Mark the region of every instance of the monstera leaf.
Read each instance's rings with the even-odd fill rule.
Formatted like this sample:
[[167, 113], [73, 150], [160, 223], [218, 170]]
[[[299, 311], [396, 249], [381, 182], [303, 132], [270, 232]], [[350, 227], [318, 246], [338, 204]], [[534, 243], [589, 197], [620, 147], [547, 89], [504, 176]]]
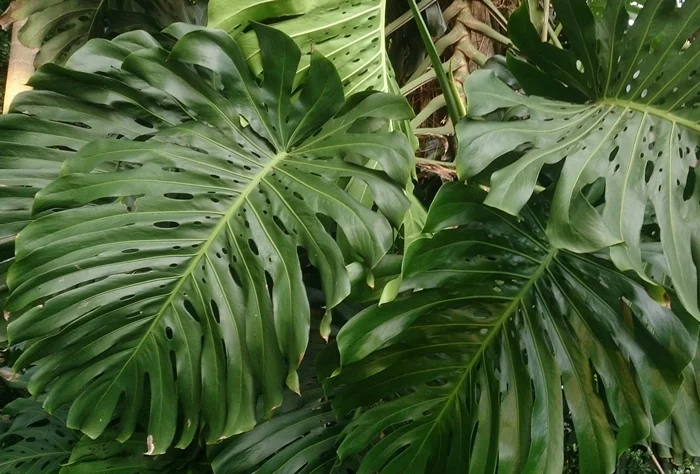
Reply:
[[[393, 233], [409, 204], [403, 190], [410, 174], [412, 155], [407, 139], [398, 132], [361, 133], [365, 123], [407, 118], [412, 114], [404, 98], [369, 92], [344, 99], [340, 78], [330, 62], [315, 52], [305, 84], [298, 90], [292, 87], [301, 53], [291, 39], [275, 29], [254, 25], [262, 50], [264, 73], [260, 81], [252, 74], [238, 45], [221, 30], [198, 30], [184, 36], [168, 54], [161, 49], [142, 49], [128, 56], [121, 67], [167, 95], [194, 119], [134, 140], [99, 140], [86, 145], [63, 165], [62, 177], [40, 192], [35, 199], [34, 213], [49, 213], [22, 230], [16, 242], [16, 261], [7, 277], [11, 293], [4, 309], [10, 313], [9, 336], [11, 344], [26, 343], [16, 368], [38, 365], [28, 387], [33, 393], [48, 392], [44, 406], [50, 411], [69, 403], [68, 425], [96, 438], [117, 418], [120, 442], [129, 439], [144, 408], [148, 421], [148, 454], [162, 454], [173, 442], [180, 447], [188, 446], [201, 427], [209, 443], [252, 429], [258, 418], [258, 396], [262, 414], [268, 414], [282, 403], [284, 384], [300, 392], [297, 370], [308, 343], [309, 309], [301, 269], [302, 261], [311, 263], [319, 271], [328, 312], [349, 293], [350, 281], [332, 231], [340, 228], [366, 268], [372, 268], [392, 245]], [[353, 176], [367, 182], [378, 208], [375, 213], [346, 194], [337, 180]], [[344, 159], [349, 152], [378, 161], [382, 170], [369, 170]]]
[[145, 456], [142, 451], [147, 440], [145, 435], [141, 433], [134, 435], [129, 441], [122, 443], [115, 440], [112, 433], [107, 433], [94, 441], [85, 435], [75, 446], [60, 471], [60, 474], [154, 474], [158, 473], [177, 474], [204, 474], [211, 473], [211, 467], [202, 454], [202, 450], [195, 446], [185, 450], [173, 450], [161, 456]]
[[26, 19], [26, 24], [19, 30], [19, 39], [26, 46], [39, 49], [34, 66], [39, 66], [48, 62], [63, 63], [77, 50], [89, 40], [93, 38], [110, 38], [129, 31], [141, 29], [156, 33], [172, 23], [178, 21], [201, 25], [206, 15], [206, 1], [202, 0], [15, 0], [0, 19], [0, 25]]
[[209, 26], [230, 31], [242, 46], [247, 57], [254, 59], [261, 52], [255, 36], [247, 28], [253, 21], [274, 20], [274, 26], [292, 37], [305, 54], [299, 70], [308, 71], [311, 51], [317, 49], [333, 62], [339, 72], [347, 94], [370, 89], [387, 92], [396, 90], [385, 46], [385, 0], [363, 0], [339, 2], [335, 0], [274, 0], [262, 3], [257, 0], [246, 0], [233, 2], [226, 0], [212, 0], [209, 6]]
[[672, 415], [653, 429], [651, 439], [663, 448], [662, 454], [666, 457], [687, 454], [696, 457], [700, 456], [700, 350], [692, 362], [687, 366], [683, 374], [684, 380]]
[[[18, 399], [6, 405], [1, 414], [10, 417], [10, 422], [0, 421], [0, 473], [5, 474], [19, 473], [30, 474], [53, 474], [59, 471], [61, 464], [67, 460], [77, 440], [76, 434], [65, 427], [64, 421], [65, 415], [65, 409], [53, 416], [47, 414], [42, 408], [39, 402], [29, 399]], [[7, 424], [6, 430], [3, 424]]]
[[88, 143], [100, 138], [118, 138], [133, 139], [160, 129], [170, 127], [191, 117], [165, 93], [152, 88], [145, 82], [121, 68], [121, 63], [132, 53], [145, 49], [160, 48], [159, 42], [143, 31], [124, 34], [110, 41], [100, 39], [92, 41], [73, 56], [65, 68], [49, 64], [41, 67], [28, 82], [35, 90], [20, 94], [13, 103], [9, 114], [0, 116], [0, 311], [7, 294], [6, 273], [14, 258], [14, 243], [17, 235], [31, 219], [31, 210], [34, 194], [58, 176], [63, 161]]
[[[512, 15], [508, 31], [513, 42], [532, 62], [525, 62], [511, 53], [509, 66], [529, 96], [515, 93], [488, 72], [476, 72], [466, 83], [470, 117], [458, 127], [459, 142], [458, 171], [461, 178], [471, 178], [493, 163], [501, 168], [491, 176], [491, 191], [485, 203], [516, 215], [531, 196], [544, 165], [560, 164], [547, 233], [554, 246], [580, 252], [594, 251], [611, 246], [613, 262], [622, 270], [633, 269], [645, 278], [642, 244], [645, 240], [660, 241], [673, 284], [683, 304], [698, 319], [697, 251], [700, 189], [696, 184], [697, 149], [700, 144], [700, 42], [692, 39], [700, 24], [700, 1], [648, 0], [631, 27], [623, 0], [608, 0], [604, 14], [596, 20], [584, 0], [553, 1], [569, 45], [564, 51], [540, 41], [523, 8]], [[641, 229], [650, 210], [659, 228], [643, 238]], [[525, 153], [515, 163], [499, 165], [498, 159], [514, 149]], [[500, 122], [475, 120], [498, 110], [507, 119]]]
[[[233, 1], [215, 0], [209, 4], [209, 26], [223, 29], [229, 32], [242, 47], [247, 58], [256, 72], [262, 68], [259, 43], [249, 26], [254, 21], [267, 22], [292, 37], [304, 53], [298, 72], [301, 78], [308, 72], [312, 50], [318, 50], [334, 63], [340, 74], [346, 94], [372, 90], [395, 93], [400, 93], [387, 52], [385, 33], [387, 2], [383, 0], [360, 0], [339, 2], [335, 0], [273, 0], [262, 3], [256, 0]], [[366, 182], [353, 178], [348, 181], [346, 189], [349, 194], [370, 208], [375, 204]], [[420, 202], [412, 200], [411, 207], [402, 225], [402, 231], [407, 244], [414, 228], [425, 211]], [[415, 137], [408, 121], [392, 121], [389, 128], [400, 130], [415, 142]], [[375, 160], [365, 160], [364, 166], [370, 169], [376, 169], [380, 166]], [[349, 253], [341, 233], [339, 240], [345, 255]], [[408, 9], [406, 2], [397, 1], [403, 11]], [[389, 290], [388, 299], [394, 295]], [[411, 194], [412, 186], [406, 192]]]
[[552, 247], [541, 227], [547, 216], [539, 202], [522, 210], [522, 221], [482, 204], [483, 192], [457, 183], [442, 187], [430, 210], [425, 231], [436, 235], [416, 241], [405, 256], [403, 290], [416, 290], [385, 305], [371, 307], [349, 321], [338, 333], [341, 372], [324, 383], [335, 394], [332, 403], [339, 416], [369, 406], [346, 427], [339, 451], [341, 458], [367, 450], [358, 473], [491, 472], [560, 474], [563, 467], [563, 412], [568, 408], [575, 429], [582, 473], [613, 473], [617, 455], [649, 435], [651, 425], [670, 416], [682, 379], [681, 373], [695, 354], [697, 323], [679, 304], [675, 313], [650, 297], [638, 280], [620, 272], [606, 260], [595, 256], [583, 256]]
[[311, 340], [306, 357], [299, 370], [301, 383], [304, 389], [301, 397], [289, 392], [285, 396], [283, 405], [273, 418], [258, 425], [252, 431], [233, 437], [217, 454], [211, 463], [215, 474], [230, 474], [241, 473], [270, 474], [281, 472], [292, 472], [296, 474], [320, 474], [337, 472], [340, 465], [335, 448], [343, 428], [347, 424], [345, 420], [337, 421], [318, 381], [315, 359], [321, 349], [326, 346], [316, 331], [312, 329]]

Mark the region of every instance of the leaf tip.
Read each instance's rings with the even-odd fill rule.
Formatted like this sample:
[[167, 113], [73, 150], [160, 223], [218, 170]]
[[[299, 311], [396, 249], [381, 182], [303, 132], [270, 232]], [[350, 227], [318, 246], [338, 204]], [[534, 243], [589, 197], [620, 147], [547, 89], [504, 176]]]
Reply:
[[320, 334], [326, 343], [328, 343], [331, 332], [332, 312], [329, 308], [325, 313], [320, 324]]
[[299, 396], [301, 396], [299, 376], [296, 370], [291, 370], [288, 375], [286, 380], [286, 384], [291, 391], [295, 392]]
[[147, 451], [144, 455], [153, 455], [153, 454], [155, 450], [154, 440], [153, 436], [149, 434], [146, 441], [147, 441]]
[[373, 274], [370, 270], [367, 274], [366, 281], [367, 285], [371, 288], [374, 289], [375, 285], [375, 279]]

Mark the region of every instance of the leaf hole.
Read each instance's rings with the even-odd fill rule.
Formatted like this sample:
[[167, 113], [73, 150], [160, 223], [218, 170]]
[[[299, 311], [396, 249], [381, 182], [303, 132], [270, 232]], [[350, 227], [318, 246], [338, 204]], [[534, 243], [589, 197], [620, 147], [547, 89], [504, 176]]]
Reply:
[[194, 199], [194, 195], [187, 193], [167, 193], [163, 195], [165, 197], [172, 200], [190, 200]]
[[200, 319], [195, 307], [189, 299], [185, 299], [183, 303], [184, 308], [187, 312], [195, 321], [200, 322]]
[[181, 225], [177, 222], [173, 221], [160, 221], [154, 223], [153, 226], [159, 228], [166, 229], [170, 229], [179, 227]]
[[248, 242], [249, 247], [252, 252], [257, 256], [259, 255], [259, 250], [256, 243], [255, 243], [253, 239], [249, 239]]
[[214, 318], [217, 323], [220, 323], [220, 314], [218, 306], [214, 300], [212, 300], [214, 299], [210, 300], [211, 310], [212, 308], [212, 314]]

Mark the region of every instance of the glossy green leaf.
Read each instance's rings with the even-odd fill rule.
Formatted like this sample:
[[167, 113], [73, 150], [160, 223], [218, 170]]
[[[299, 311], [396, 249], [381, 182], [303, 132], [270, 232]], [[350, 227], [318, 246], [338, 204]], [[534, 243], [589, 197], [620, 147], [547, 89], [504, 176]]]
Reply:
[[317, 50], [329, 59], [337, 68], [347, 94], [371, 89], [387, 92], [397, 92], [385, 46], [385, 0], [358, 0], [354, 1], [320, 0], [274, 0], [263, 2], [256, 0], [212, 0], [209, 5], [209, 26], [229, 31], [242, 46], [247, 58], [259, 65], [259, 45], [253, 33], [245, 30], [253, 21], [274, 21], [274, 27], [293, 38], [304, 54], [299, 70], [303, 72], [308, 70], [311, 51]]
[[[319, 216], [336, 223], [366, 267], [371, 269], [388, 250], [409, 203], [404, 191], [414, 157], [406, 139], [400, 132], [355, 133], [355, 125], [366, 120], [404, 119], [412, 114], [404, 98], [377, 93], [344, 99], [340, 78], [329, 61], [316, 52], [303, 88], [292, 98], [293, 81], [301, 52], [287, 36], [270, 27], [254, 26], [263, 49], [264, 77], [259, 85], [237, 44], [221, 30], [197, 30], [181, 38], [167, 57], [158, 49], [142, 49], [126, 57], [122, 68], [169, 95], [190, 115], [197, 118], [137, 140], [103, 140], [90, 143], [65, 162], [61, 178], [36, 195], [34, 213], [63, 209], [30, 223], [17, 240], [17, 260], [7, 277], [12, 293], [5, 306], [12, 315], [9, 330], [10, 343], [28, 343], [16, 367], [38, 364], [29, 386], [32, 393], [48, 392], [45, 405], [49, 411], [69, 402], [68, 425], [96, 438], [115, 417], [119, 420], [119, 441], [129, 440], [144, 403], [148, 400], [148, 453], [159, 454], [173, 444], [186, 447], [203, 426], [209, 443], [252, 429], [257, 420], [256, 405], [260, 395], [262, 412], [267, 414], [282, 403], [284, 381], [293, 391], [300, 391], [297, 369], [308, 343], [309, 309], [299, 258], [307, 259], [319, 271], [328, 310], [338, 304], [349, 293], [350, 283], [341, 253]], [[353, 176], [367, 183], [380, 212], [372, 212], [345, 193], [336, 180]], [[382, 170], [368, 170], [343, 159], [348, 151], [378, 161]], [[219, 79], [214, 86], [207, 79], [214, 75]]]
[[338, 452], [343, 457], [366, 451], [358, 473], [428, 472], [561, 474], [563, 466], [563, 414], [566, 406], [574, 423], [582, 473], [612, 473], [619, 453], [650, 435], [650, 424], [664, 420], [671, 412], [683, 380], [681, 374], [696, 352], [697, 324], [679, 305], [675, 313], [651, 298], [638, 280], [620, 272], [604, 258], [579, 255], [552, 247], [542, 227], [548, 215], [541, 201], [522, 209], [522, 221], [482, 204], [482, 191], [458, 183], [443, 185], [430, 209], [425, 231], [436, 235], [415, 241], [405, 256], [403, 290], [415, 290], [385, 305], [371, 307], [350, 320], [337, 335], [342, 371], [324, 383], [334, 392], [333, 407], [340, 416], [359, 408], [365, 409], [346, 429]]
[[145, 49], [159, 48], [159, 43], [149, 34], [138, 31], [124, 34], [113, 40], [93, 40], [72, 57], [65, 68], [49, 64], [41, 67], [28, 82], [35, 90], [23, 93], [14, 100], [9, 114], [0, 116], [0, 311], [7, 294], [6, 273], [14, 258], [14, 243], [17, 235], [31, 219], [31, 208], [35, 194], [58, 176], [63, 161], [91, 141], [102, 138], [122, 138], [130, 139], [181, 123], [190, 116], [165, 93], [149, 87], [145, 82], [121, 68], [122, 61], [132, 53]]
[[[541, 42], [523, 7], [512, 15], [509, 26], [510, 38], [530, 62], [511, 54], [507, 64], [529, 96], [518, 94], [496, 79], [492, 72], [477, 71], [466, 83], [470, 117], [459, 125], [458, 173], [462, 179], [471, 178], [514, 149], [524, 153], [514, 164], [503, 163], [491, 177], [490, 191], [486, 204], [517, 215], [532, 195], [542, 171], [548, 165], [560, 165], [546, 232], [554, 246], [585, 253], [611, 246], [613, 262], [622, 270], [632, 269], [645, 278], [641, 230], [647, 208], [654, 208], [660, 231], [652, 239], [660, 242], [674, 287], [685, 307], [699, 319], [696, 249], [699, 234], [696, 223], [700, 215], [700, 190], [696, 176], [697, 148], [700, 144], [700, 41], [689, 41], [700, 25], [700, 1], [653, 0], [647, 2], [631, 27], [623, 0], [608, 0], [604, 14], [596, 19], [584, 0], [552, 1], [570, 47], [563, 50]], [[482, 121], [481, 117], [500, 110], [506, 118], [502, 122]]]
[[9, 22], [27, 19], [19, 32], [19, 39], [25, 45], [32, 48], [39, 48], [35, 61], [35, 67], [51, 62], [62, 64], [76, 51], [92, 38], [111, 38], [119, 34], [135, 30], [145, 30], [155, 34], [175, 21], [201, 24], [206, 17], [206, 1], [201, 0], [30, 0], [15, 0], [4, 20]]
[[17, 399], [7, 405], [2, 411], [3, 416], [9, 417], [9, 421], [0, 420], [0, 424], [7, 424], [7, 427], [0, 427], [0, 474], [53, 474], [58, 472], [62, 463], [68, 460], [71, 450], [78, 438], [74, 432], [66, 428], [64, 423], [65, 415], [65, 409], [58, 412], [53, 416], [47, 414], [42, 408], [39, 402], [29, 399]]
[[325, 345], [316, 331], [316, 335], [312, 335], [308, 353], [300, 368], [300, 376], [303, 392], [301, 397], [288, 392], [279, 411], [274, 414], [273, 418], [258, 425], [251, 431], [232, 438], [224, 448], [218, 452], [212, 463], [215, 474], [241, 474], [245, 473], [272, 474], [283, 472], [298, 474], [322, 474], [342, 471], [335, 470], [340, 464], [335, 449], [341, 432], [347, 422], [343, 420], [339, 423], [331, 409], [329, 401], [324, 395], [317, 378], [315, 359], [319, 352]]

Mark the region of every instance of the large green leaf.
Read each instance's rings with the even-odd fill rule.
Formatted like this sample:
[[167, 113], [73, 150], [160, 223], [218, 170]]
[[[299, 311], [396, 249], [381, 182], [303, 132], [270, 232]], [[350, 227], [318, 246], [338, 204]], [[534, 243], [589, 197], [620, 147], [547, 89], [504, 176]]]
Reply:
[[[555, 246], [585, 253], [611, 246], [613, 262], [622, 270], [633, 269], [645, 277], [641, 230], [647, 209], [654, 210], [659, 230], [650, 239], [660, 241], [675, 289], [686, 308], [699, 319], [697, 270], [698, 220], [700, 216], [700, 189], [696, 175], [697, 150], [700, 145], [700, 41], [689, 41], [700, 26], [700, 0], [687, 0], [680, 6], [673, 0], [649, 0], [630, 27], [623, 0], [610, 0], [602, 17], [595, 19], [584, 0], [553, 1], [569, 45], [564, 51], [546, 43], [541, 43], [523, 7], [512, 15], [508, 31], [514, 44], [531, 60], [529, 64], [511, 54], [508, 65], [530, 97], [515, 93], [488, 72], [476, 72], [466, 83], [470, 117], [457, 127], [460, 144], [457, 161], [460, 178], [470, 178], [494, 163], [501, 169], [491, 175], [491, 191], [485, 203], [513, 214], [519, 213], [532, 194], [544, 166], [561, 164], [546, 232]], [[526, 152], [514, 163], [499, 164], [498, 159], [513, 149]], [[503, 112], [507, 120], [496, 122], [479, 119], [495, 111]], [[571, 101], [566, 103], [541, 97]]]
[[[251, 22], [264, 21], [292, 37], [304, 53], [298, 72], [300, 78], [308, 71], [311, 52], [318, 50], [334, 63], [340, 74], [347, 94], [368, 90], [399, 93], [387, 51], [385, 30], [386, 22], [387, 0], [358, 0], [352, 1], [322, 0], [274, 0], [263, 2], [255, 0], [246, 0], [233, 2], [226, 0], [214, 0], [209, 3], [209, 26], [225, 29], [239, 42], [254, 70], [258, 71], [262, 66], [259, 56], [260, 50], [258, 42], [249, 26]], [[374, 204], [371, 193], [365, 182], [351, 178], [345, 187], [349, 194], [371, 208]], [[409, 236], [413, 229], [416, 217], [425, 212], [421, 204], [414, 199], [409, 213], [403, 224], [403, 234]], [[389, 128], [401, 130], [411, 139], [415, 140], [409, 121], [393, 121]], [[363, 164], [370, 169], [377, 169], [380, 165], [371, 159]], [[407, 4], [403, 1], [393, 1], [406, 12]], [[349, 253], [341, 235], [340, 242], [345, 254]], [[387, 298], [393, 297], [390, 290]]]
[[14, 257], [14, 242], [17, 234], [30, 221], [34, 194], [58, 176], [62, 162], [89, 142], [100, 138], [119, 137], [130, 139], [181, 123], [190, 116], [165, 93], [149, 87], [146, 83], [121, 68], [121, 64], [127, 56], [143, 49], [160, 48], [159, 43], [147, 33], [141, 31], [124, 34], [111, 41], [99, 39], [92, 41], [73, 56], [65, 68], [49, 64], [41, 67], [28, 82], [35, 90], [20, 94], [13, 103], [9, 114], [0, 117], [0, 310], [7, 295], [6, 273]]
[[[328, 311], [348, 295], [350, 283], [341, 253], [326, 226], [337, 225], [365, 266], [371, 269], [388, 250], [409, 203], [404, 193], [413, 157], [407, 140], [400, 132], [354, 133], [363, 122], [407, 118], [412, 112], [402, 97], [367, 92], [344, 100], [340, 78], [330, 62], [315, 52], [304, 87], [292, 97], [292, 85], [301, 52], [287, 36], [272, 28], [256, 25], [265, 73], [260, 85], [247, 65], [239, 46], [221, 30], [197, 30], [180, 39], [169, 55], [157, 48], [140, 50], [126, 57], [122, 68], [169, 95], [194, 119], [137, 140], [101, 140], [90, 143], [65, 162], [61, 177], [38, 194], [33, 208], [36, 214], [64, 208], [32, 222], [17, 238], [16, 261], [7, 277], [12, 292], [5, 309], [10, 312], [9, 342], [27, 344], [16, 368], [36, 363], [38, 368], [28, 387], [33, 393], [48, 392], [45, 406], [49, 411], [69, 402], [68, 425], [95, 438], [117, 417], [121, 442], [130, 437], [144, 407], [148, 415], [148, 453], [160, 454], [173, 443], [187, 447], [201, 427], [210, 443], [251, 429], [257, 421], [256, 403], [261, 395], [261, 412], [267, 414], [282, 403], [283, 383], [299, 392], [297, 369], [308, 344], [309, 310], [299, 259], [308, 260], [320, 273]], [[369, 185], [379, 212], [367, 209], [344, 192], [336, 180], [349, 177], [361, 179]], [[383, 170], [368, 170], [343, 159], [348, 152], [376, 160]]]
[[425, 231], [436, 235], [416, 241], [405, 256], [403, 290], [416, 290], [386, 305], [370, 307], [349, 321], [338, 334], [342, 371], [324, 383], [335, 391], [333, 405], [338, 414], [369, 407], [346, 428], [339, 452], [342, 457], [367, 450], [358, 473], [432, 472], [561, 474], [563, 465], [563, 407], [571, 413], [579, 450], [581, 473], [612, 473], [617, 455], [650, 434], [650, 424], [664, 420], [672, 412], [682, 380], [681, 373], [695, 353], [697, 324], [679, 305], [675, 313], [650, 297], [638, 280], [622, 273], [601, 257], [580, 255], [552, 247], [540, 226], [547, 214], [538, 203], [523, 209], [521, 221], [482, 204], [483, 192], [457, 183], [443, 186], [430, 209]]
[[63, 63], [77, 50], [89, 40], [93, 38], [110, 38], [122, 33], [141, 29], [156, 33], [177, 20], [200, 25], [206, 16], [206, 1], [202, 0], [14, 0], [7, 12], [0, 20], [7, 23], [27, 19], [26, 24], [19, 30], [19, 39], [24, 45], [34, 48], [40, 48], [35, 60], [36, 67], [49, 62]]
[[10, 423], [0, 419], [0, 474], [55, 474], [59, 470], [62, 463], [68, 460], [71, 450], [77, 439], [76, 434], [64, 426], [65, 409], [53, 416], [47, 414], [42, 408], [39, 402], [29, 399], [17, 399], [6, 406], [2, 411], [2, 415], [10, 417]]
[[386, 0], [360, 0], [339, 2], [335, 0], [274, 0], [263, 2], [256, 0], [245, 0], [233, 2], [226, 0], [212, 0], [209, 6], [209, 26], [224, 29], [234, 35], [243, 48], [247, 58], [258, 63], [259, 45], [254, 35], [246, 28], [254, 21], [274, 21], [274, 26], [292, 37], [305, 54], [300, 65], [300, 71], [308, 70], [311, 51], [318, 50], [334, 63], [340, 75], [347, 94], [372, 89], [387, 92], [396, 90], [390, 64], [386, 52], [384, 36]]

